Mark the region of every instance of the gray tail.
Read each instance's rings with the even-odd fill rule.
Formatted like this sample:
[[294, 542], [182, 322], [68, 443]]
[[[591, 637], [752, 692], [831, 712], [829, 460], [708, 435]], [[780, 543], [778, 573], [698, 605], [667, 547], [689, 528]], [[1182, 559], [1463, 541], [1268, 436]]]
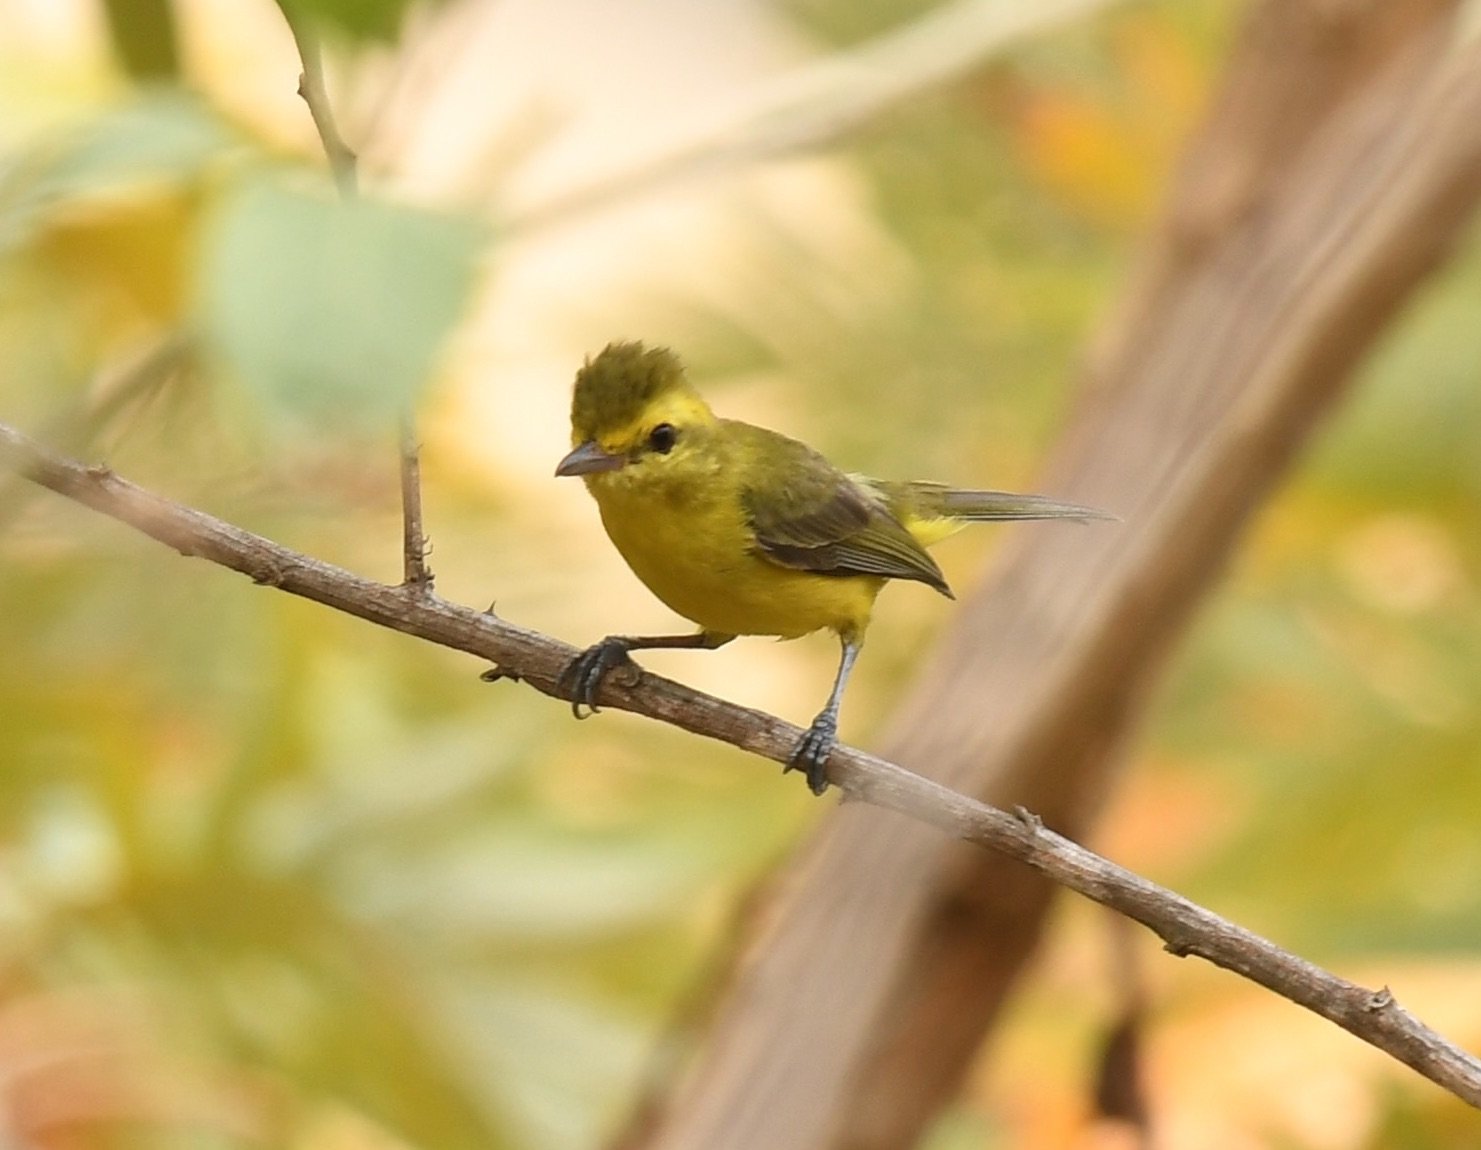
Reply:
[[1037, 495], [987, 490], [965, 490], [948, 488], [934, 493], [933, 504], [939, 499], [940, 512], [949, 517], [972, 521], [986, 521], [1072, 519], [1081, 521], [1112, 520], [1118, 517], [1098, 509]]

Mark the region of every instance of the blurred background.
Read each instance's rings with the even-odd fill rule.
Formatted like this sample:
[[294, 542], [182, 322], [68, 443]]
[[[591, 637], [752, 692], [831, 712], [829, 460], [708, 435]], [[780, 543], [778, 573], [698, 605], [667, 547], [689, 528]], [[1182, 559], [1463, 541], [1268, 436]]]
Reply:
[[[186, 503], [372, 578], [400, 579], [395, 414], [416, 407], [437, 592], [577, 644], [675, 625], [614, 555], [580, 484], [556, 481], [574, 369], [612, 338], [671, 344], [718, 409], [804, 437], [851, 470], [1030, 490], [1096, 323], [1112, 306], [1246, 8], [1233, 0], [974, 6], [973, 34], [929, 32], [941, 9], [913, 0], [530, 0], [303, 4], [323, 24], [330, 91], [366, 194], [337, 204], [297, 83], [301, 61], [281, 10], [268, 0], [0, 1], [0, 420]], [[621, 713], [576, 725], [565, 706], [516, 686], [480, 684], [477, 664], [181, 558], [96, 514], [0, 475], [0, 1146], [596, 1149], [621, 1129], [641, 1093], [681, 1067], [760, 890], [827, 808], [766, 762]], [[1257, 524], [1172, 664], [1096, 849], [1353, 980], [1384, 985], [1450, 1038], [1481, 1044], [1481, 534], [1481, 371], [1473, 348], [1481, 253], [1472, 241], [1388, 333], [1346, 404]], [[1138, 932], [1153, 1005], [1145, 1066], [1152, 1117], [1167, 1147], [1455, 1147], [1481, 1144], [1474, 1113], [1325, 1022], [1209, 966], [1167, 959]], [[1112, 1008], [1104, 914], [1068, 899], [1029, 983], [926, 1150], [1125, 1146], [1092, 1112], [1091, 1079]], [[827, 694], [836, 647], [816, 637], [644, 660], [700, 688], [805, 723]], [[952, 607], [923, 588], [888, 590], [843, 714], [845, 738], [864, 746]], [[939, 550], [953, 585], [971, 587], [1009, 530], [964, 532]], [[842, 68], [849, 54], [924, 29], [886, 74]], [[777, 156], [801, 124], [829, 146]]]

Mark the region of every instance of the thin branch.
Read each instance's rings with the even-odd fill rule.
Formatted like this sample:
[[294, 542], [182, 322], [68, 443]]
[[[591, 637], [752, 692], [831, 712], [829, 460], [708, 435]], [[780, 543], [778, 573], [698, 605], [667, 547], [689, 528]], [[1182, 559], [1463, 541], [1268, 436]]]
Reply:
[[351, 198], [358, 191], [357, 156], [341, 136], [328, 96], [318, 35], [312, 28], [308, 17], [295, 14], [290, 6], [279, 4], [298, 48], [303, 68], [299, 80], [298, 93], [307, 106], [323, 146], [336, 184], [342, 196]]
[[[358, 157], [348, 146], [339, 131], [325, 82], [320, 44], [306, 17], [293, 14], [290, 6], [282, 5], [281, 9], [296, 42], [303, 67], [299, 82], [298, 93], [309, 109], [341, 197], [350, 200], [358, 195]], [[430, 590], [434, 578], [426, 562], [426, 538], [423, 528], [419, 452], [413, 415], [409, 409], [402, 416], [398, 445], [400, 490], [402, 503], [404, 588], [420, 595]]]
[[[1151, 928], [1174, 956], [1195, 955], [1238, 974], [1330, 1020], [1474, 1106], [1481, 1108], [1481, 1062], [1427, 1027], [1399, 1005], [1388, 988], [1368, 989], [1340, 978], [1047, 829], [1029, 812], [1009, 813], [967, 797], [890, 762], [841, 746], [830, 761], [830, 778], [848, 798], [890, 809], [1028, 864], [1052, 880]], [[577, 649], [551, 638], [427, 594], [414, 597], [289, 549], [209, 515], [158, 496], [112, 473], [56, 454], [0, 422], [0, 460], [38, 484], [129, 525], [188, 556], [198, 556], [271, 586], [395, 630], [492, 661], [502, 677], [523, 680], [547, 696], [562, 697], [556, 681]], [[765, 713], [731, 704], [646, 672], [608, 675], [599, 692], [600, 704], [648, 716], [778, 762], [788, 759], [801, 730]]]
[[427, 550], [427, 539], [424, 532], [421, 494], [419, 449], [412, 417], [408, 412], [401, 420], [399, 453], [400, 463], [400, 482], [403, 516], [403, 587], [420, 594], [430, 593], [433, 585], [434, 577], [426, 562]]

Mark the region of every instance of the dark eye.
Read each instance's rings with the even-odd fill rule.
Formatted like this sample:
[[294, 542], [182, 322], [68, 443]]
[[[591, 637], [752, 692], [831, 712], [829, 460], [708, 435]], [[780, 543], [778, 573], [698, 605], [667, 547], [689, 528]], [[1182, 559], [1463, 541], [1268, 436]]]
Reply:
[[648, 442], [652, 450], [662, 454], [667, 454], [675, 445], [678, 433], [676, 428], [671, 423], [662, 423], [653, 428], [649, 435]]

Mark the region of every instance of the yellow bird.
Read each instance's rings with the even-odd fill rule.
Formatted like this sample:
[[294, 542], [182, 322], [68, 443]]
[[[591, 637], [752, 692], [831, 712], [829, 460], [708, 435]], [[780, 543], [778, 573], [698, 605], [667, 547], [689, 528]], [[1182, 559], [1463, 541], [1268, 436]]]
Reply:
[[955, 489], [925, 481], [891, 482], [845, 474], [804, 443], [743, 422], [718, 418], [688, 382], [681, 361], [668, 349], [621, 341], [588, 360], [576, 376], [572, 409], [572, 449], [558, 464], [556, 476], [581, 476], [598, 506], [606, 532], [632, 570], [661, 601], [699, 626], [695, 634], [642, 637], [611, 635], [574, 658], [561, 677], [578, 719], [584, 706], [594, 713], [599, 682], [633, 650], [660, 648], [716, 648], [743, 634], [791, 638], [826, 628], [838, 634], [843, 652], [830, 698], [792, 754], [785, 770], [802, 770], [813, 793], [821, 795], [828, 785], [825, 766], [836, 743], [838, 708], [879, 592], [888, 579], [916, 580], [954, 598], [940, 569], [925, 549], [969, 521], [1109, 517], [1095, 509], [1033, 495]]

